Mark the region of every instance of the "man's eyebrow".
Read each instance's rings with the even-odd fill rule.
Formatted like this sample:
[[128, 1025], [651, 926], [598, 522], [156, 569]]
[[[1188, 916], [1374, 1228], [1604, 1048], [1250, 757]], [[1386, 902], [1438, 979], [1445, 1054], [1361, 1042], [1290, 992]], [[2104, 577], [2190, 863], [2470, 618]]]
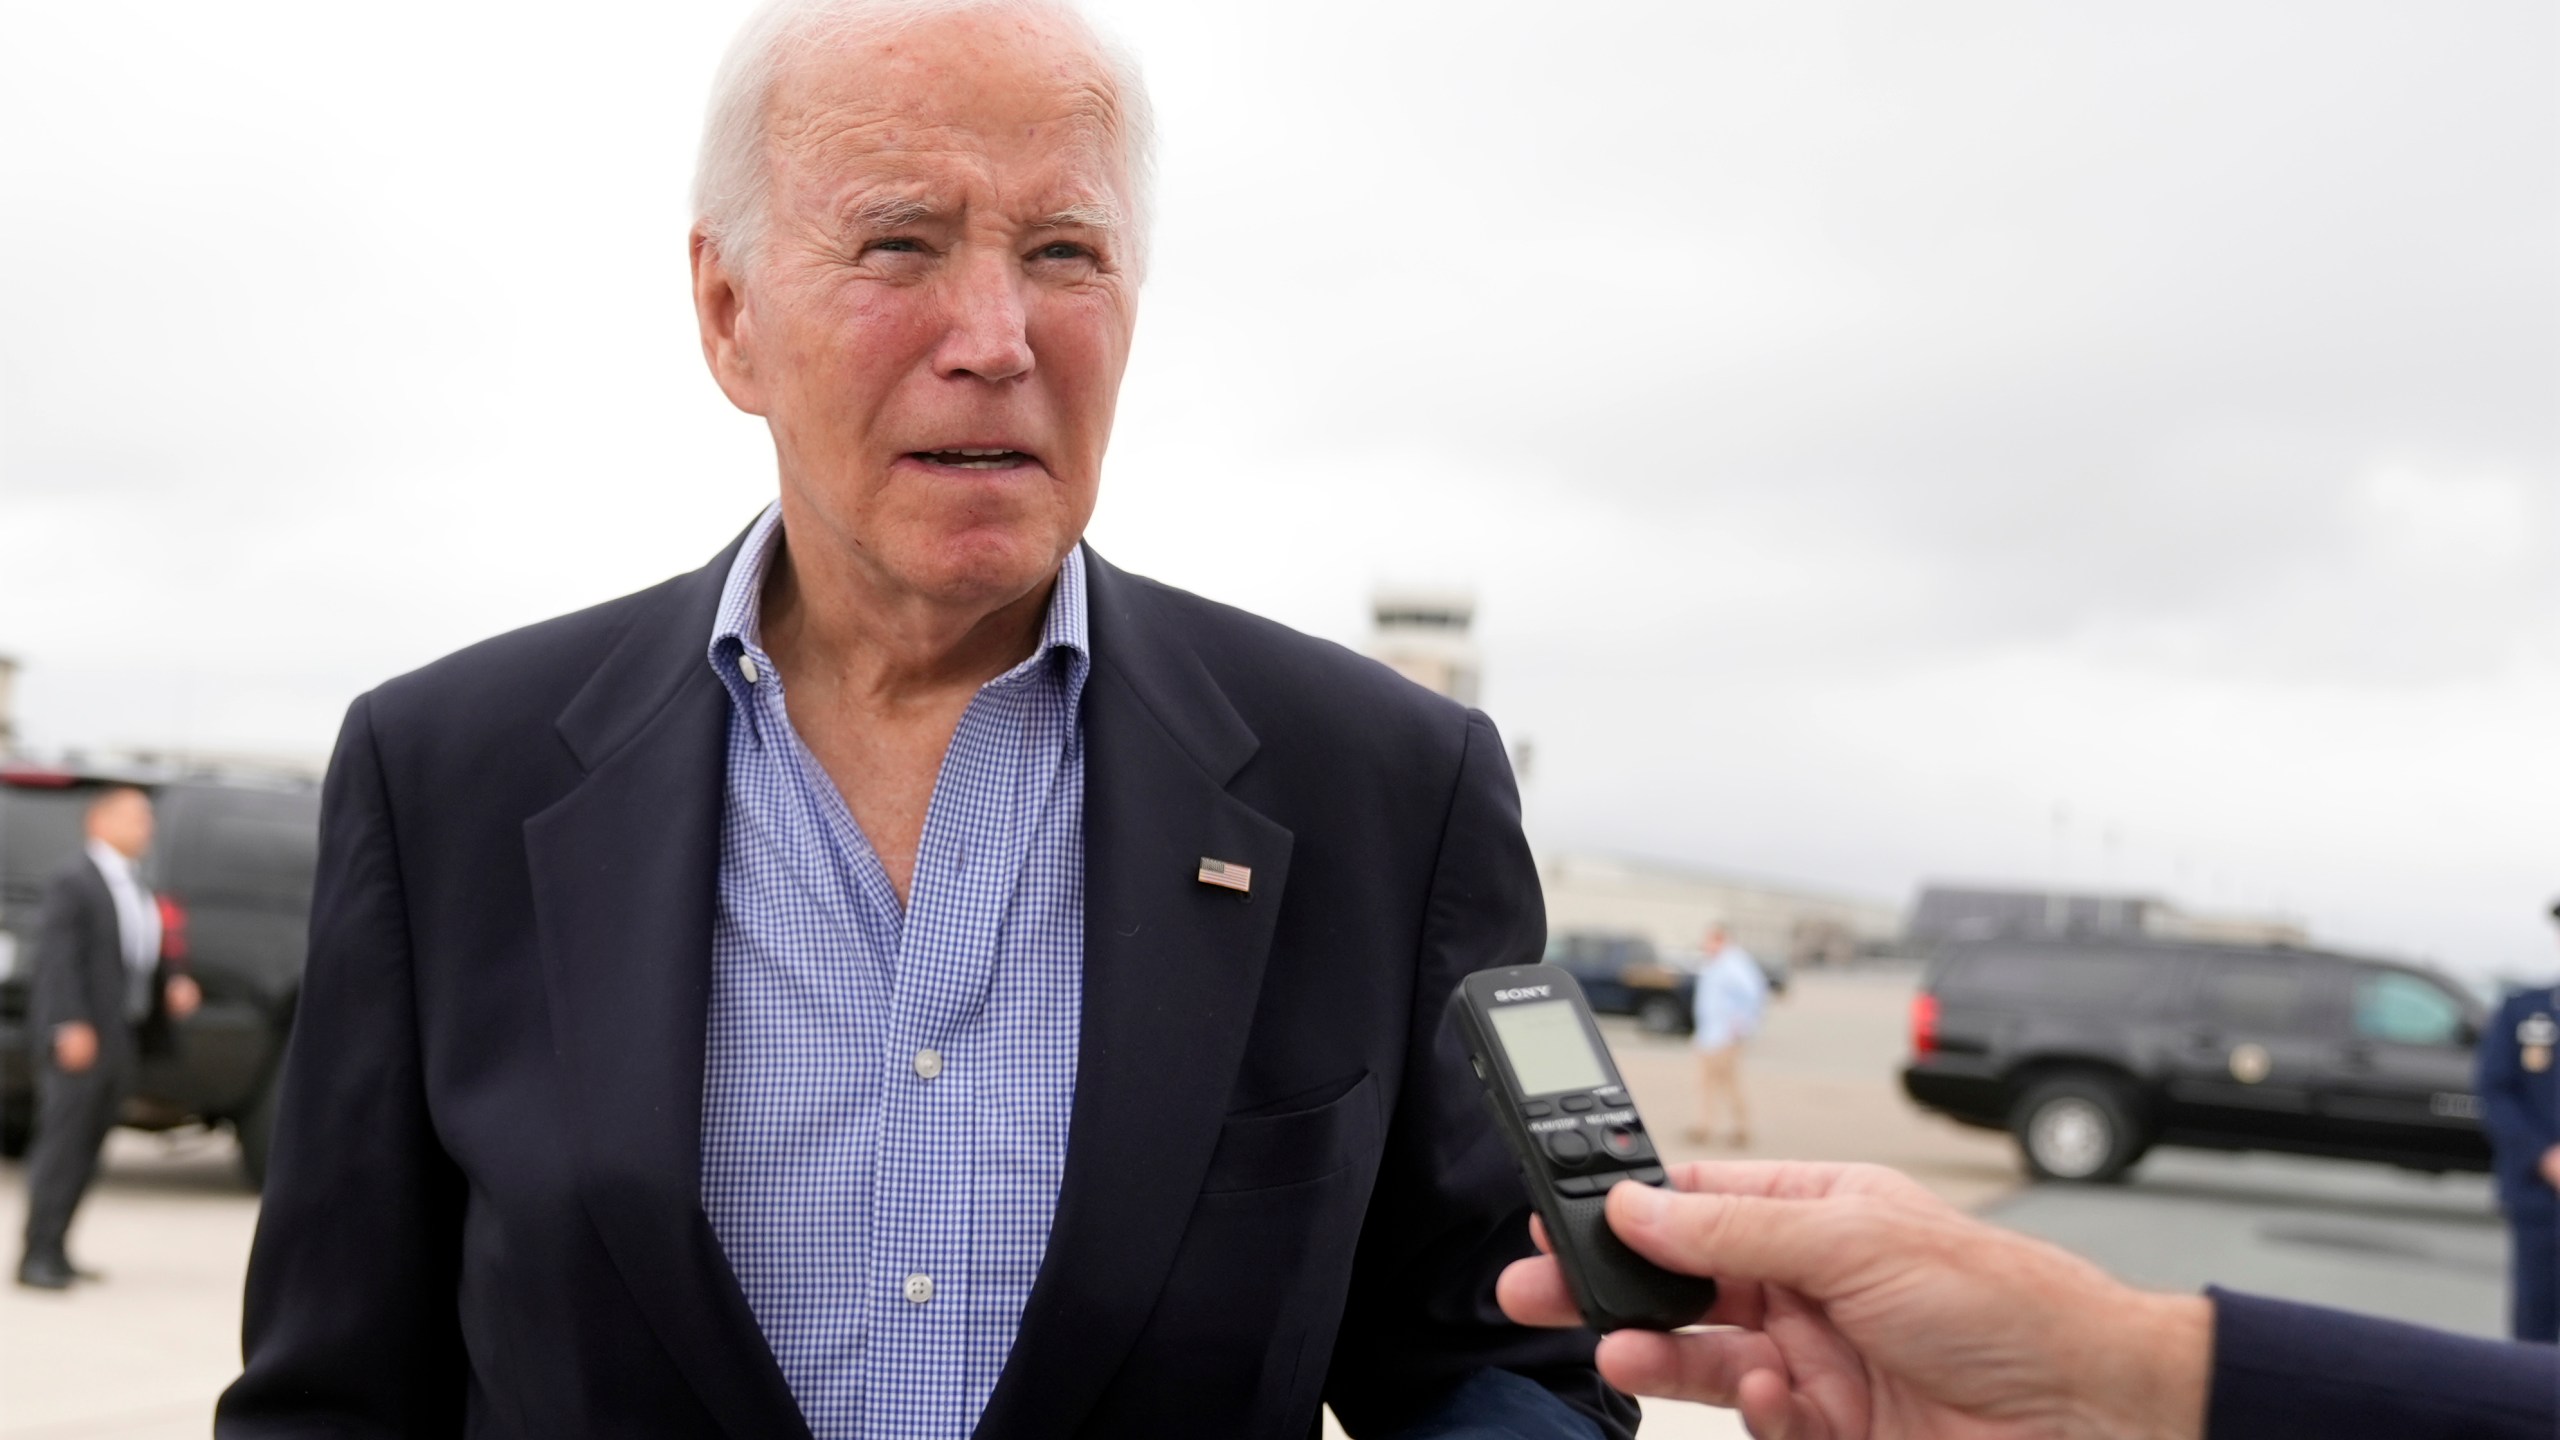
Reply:
[[1114, 230], [1123, 223], [1120, 209], [1108, 200], [1094, 199], [1069, 204], [1034, 220], [1033, 229], [1073, 229]]
[[868, 229], [889, 229], [902, 228], [940, 217], [943, 212], [931, 202], [908, 196], [879, 195], [864, 198], [843, 207], [839, 213], [843, 222], [851, 226]]

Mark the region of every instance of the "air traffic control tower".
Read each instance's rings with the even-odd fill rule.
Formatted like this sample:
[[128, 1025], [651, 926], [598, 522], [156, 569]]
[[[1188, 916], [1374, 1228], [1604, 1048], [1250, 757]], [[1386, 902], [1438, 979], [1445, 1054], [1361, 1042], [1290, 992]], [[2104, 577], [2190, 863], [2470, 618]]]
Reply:
[[1369, 654], [1417, 683], [1472, 707], [1479, 703], [1481, 660], [1470, 633], [1475, 603], [1472, 593], [1462, 590], [1382, 586], [1373, 593], [1373, 625]]

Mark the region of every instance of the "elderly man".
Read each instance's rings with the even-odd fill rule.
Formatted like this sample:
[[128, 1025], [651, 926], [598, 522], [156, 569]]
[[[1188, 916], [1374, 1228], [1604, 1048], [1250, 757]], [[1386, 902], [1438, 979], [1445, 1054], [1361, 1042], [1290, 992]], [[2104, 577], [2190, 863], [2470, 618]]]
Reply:
[[1442, 1005], [1463, 972], [1540, 955], [1543, 917], [1500, 744], [1488, 722], [1335, 648], [1117, 570], [1082, 546], [1133, 328], [1143, 253], [1146, 104], [1132, 77], [1057, 0], [801, 2], [752, 22], [722, 73], [706, 136], [691, 253], [703, 348], [720, 387], [774, 436], [780, 500], [701, 572], [469, 649], [356, 702], [329, 778], [309, 965], [247, 1296], [246, 1373], [222, 1401], [220, 1435], [1307, 1436], [1326, 1402], [1357, 1436], [1624, 1435], [1633, 1410], [1595, 1377], [1589, 1334], [1516, 1328], [1493, 1305], [1493, 1280], [1527, 1245], [1521, 1189], [1476, 1099]]

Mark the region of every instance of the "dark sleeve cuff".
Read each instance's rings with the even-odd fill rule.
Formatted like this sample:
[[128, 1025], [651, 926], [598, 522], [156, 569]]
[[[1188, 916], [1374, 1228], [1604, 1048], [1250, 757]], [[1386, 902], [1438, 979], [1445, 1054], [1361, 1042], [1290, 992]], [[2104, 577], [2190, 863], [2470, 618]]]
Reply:
[[2547, 1440], [2560, 1432], [2560, 1348], [2475, 1339], [2390, 1321], [2218, 1290], [2207, 1291], [2217, 1310], [2206, 1440], [2337, 1440], [2368, 1436], [2402, 1440]]

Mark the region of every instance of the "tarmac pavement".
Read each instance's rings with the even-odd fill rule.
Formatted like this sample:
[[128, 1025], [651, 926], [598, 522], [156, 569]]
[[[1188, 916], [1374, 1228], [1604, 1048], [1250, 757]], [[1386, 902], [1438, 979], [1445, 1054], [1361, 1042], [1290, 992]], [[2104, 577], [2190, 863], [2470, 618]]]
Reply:
[[2276, 1156], [2163, 1150], [2146, 1159], [2123, 1185], [2036, 1185], [1986, 1208], [1987, 1219], [2054, 1241], [2099, 1263], [2127, 1282], [2159, 1290], [2194, 1291], [2211, 1284], [2495, 1338], [2506, 1337], [2507, 1236], [2485, 1175], [2428, 1176], [2382, 1166]]

